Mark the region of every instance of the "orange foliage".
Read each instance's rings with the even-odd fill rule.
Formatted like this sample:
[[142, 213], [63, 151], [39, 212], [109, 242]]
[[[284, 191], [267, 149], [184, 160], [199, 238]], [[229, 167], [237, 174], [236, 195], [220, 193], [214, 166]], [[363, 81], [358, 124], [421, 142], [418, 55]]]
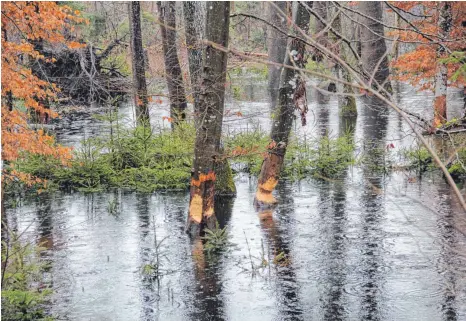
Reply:
[[[463, 51], [466, 47], [466, 35], [462, 23], [466, 14], [466, 2], [451, 2], [452, 24], [448, 39], [443, 39], [438, 37], [441, 33], [439, 29], [438, 22], [441, 2], [411, 1], [413, 2], [402, 1], [400, 2], [391, 2], [391, 5], [405, 11], [411, 12], [415, 9], [417, 14], [425, 15], [426, 17], [411, 16], [404, 14], [405, 17], [409, 17], [410, 21], [424, 36], [418, 32], [414, 31], [412, 27], [403, 22], [400, 28], [405, 28], [410, 30], [398, 30], [391, 32], [391, 35], [396, 37], [400, 40], [406, 42], [413, 42], [417, 43], [415, 49], [402, 55], [392, 62], [396, 74], [395, 78], [399, 80], [408, 82], [423, 89], [433, 89], [435, 71], [438, 63], [436, 53], [438, 47], [440, 43], [452, 51]], [[448, 63], [447, 66], [449, 78], [461, 66], [456, 63]], [[460, 76], [455, 82], [449, 85], [457, 86], [464, 83], [466, 79]]]
[[[47, 59], [34, 48], [34, 42], [40, 41], [46, 44], [59, 44], [66, 45], [70, 48], [78, 48], [83, 46], [76, 42], [67, 42], [63, 34], [65, 28], [72, 31], [71, 22], [79, 23], [85, 20], [76, 16], [68, 6], [58, 6], [55, 2], [2, 2], [1, 6], [2, 16], [1, 23], [2, 35], [1, 42], [2, 72], [1, 76], [2, 114], [2, 159], [6, 161], [15, 161], [22, 152], [26, 152], [43, 155], [50, 155], [57, 158], [65, 163], [71, 158], [70, 149], [56, 145], [54, 139], [41, 130], [35, 131], [28, 127], [28, 121], [31, 114], [47, 115], [51, 117], [57, 117], [56, 113], [46, 108], [41, 102], [55, 100], [58, 89], [55, 85], [40, 79], [32, 73], [29, 62], [36, 60], [41, 60], [53, 63], [55, 58]], [[40, 180], [16, 171], [13, 168], [5, 178], [10, 179], [15, 178], [28, 183], [38, 183]], [[13, 107], [13, 100], [25, 106], [25, 111]]]

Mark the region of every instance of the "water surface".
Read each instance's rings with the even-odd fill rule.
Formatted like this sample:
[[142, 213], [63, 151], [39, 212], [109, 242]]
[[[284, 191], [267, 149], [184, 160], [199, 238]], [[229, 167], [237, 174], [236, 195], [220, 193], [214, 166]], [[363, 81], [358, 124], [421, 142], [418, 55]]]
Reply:
[[[222, 227], [227, 226], [227, 243], [221, 253], [207, 257], [199, 242], [193, 242], [184, 232], [189, 196], [187, 192], [144, 194], [122, 191], [99, 193], [55, 193], [7, 210], [8, 225], [19, 231], [26, 231], [22, 238], [46, 245], [45, 259], [51, 262], [51, 268], [45, 275], [54, 289], [52, 313], [62, 320], [430, 320], [466, 320], [466, 217], [450, 188], [440, 174], [434, 172], [419, 176], [415, 173], [401, 172], [385, 174], [364, 166], [348, 169], [344, 180], [281, 182], [275, 192], [280, 204], [273, 210], [257, 211], [252, 205], [257, 181], [242, 173], [235, 178], [238, 194], [236, 199], [217, 201], [216, 213]], [[415, 144], [413, 134], [395, 113], [378, 111], [377, 102], [361, 98], [354, 137], [358, 141], [385, 146], [391, 143], [397, 148]], [[243, 118], [233, 115], [225, 117], [224, 130], [230, 132], [270, 127], [268, 104], [265, 94], [265, 84], [253, 84], [246, 78], [244, 101], [228, 99], [226, 109], [242, 112]], [[340, 135], [343, 130], [335, 97], [318, 96], [310, 87], [310, 110], [307, 127], [296, 126], [292, 132], [299, 137], [316, 137], [327, 134]], [[57, 137], [68, 145], [79, 146], [79, 139], [102, 134], [102, 123], [90, 118], [63, 122]], [[431, 103], [432, 96], [404, 86], [399, 102], [417, 112], [427, 113], [424, 106]], [[163, 103], [153, 110], [153, 125], [167, 126], [161, 117], [168, 115], [168, 107]], [[461, 97], [452, 90], [451, 116], [461, 113]], [[143, 273], [144, 266], [157, 263], [160, 270], [159, 277], [151, 277]], [[113, 199], [120, 206], [117, 215], [108, 214], [107, 206]], [[123, 105], [119, 111], [131, 122], [131, 105]]]

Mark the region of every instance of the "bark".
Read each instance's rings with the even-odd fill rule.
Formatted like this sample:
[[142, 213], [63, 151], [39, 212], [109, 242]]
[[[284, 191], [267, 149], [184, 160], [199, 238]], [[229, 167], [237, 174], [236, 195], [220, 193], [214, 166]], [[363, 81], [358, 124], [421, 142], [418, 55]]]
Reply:
[[[201, 90], [201, 94], [199, 98], [199, 111], [202, 116], [198, 121], [196, 136], [192, 177], [191, 181], [189, 215], [186, 229], [193, 234], [199, 234], [206, 226], [211, 229], [215, 227], [214, 199], [215, 191], [216, 167], [221, 157], [220, 143], [224, 106], [227, 58], [227, 53], [216, 49], [211, 46], [206, 46], [203, 55], [203, 68]], [[223, 2], [213, 1], [207, 3], [206, 39], [227, 48], [228, 46], [230, 2]]]
[[[340, 115], [345, 118], [348, 117], [353, 118], [357, 116], [357, 109], [355, 97], [350, 95], [354, 93], [352, 86], [338, 82], [336, 84], [337, 88], [337, 92], [347, 94], [349, 95], [343, 96], [339, 95], [338, 99]], [[337, 64], [335, 67], [335, 73], [338, 78], [350, 83], [352, 82], [351, 76], [347, 69]], [[342, 34], [341, 21], [341, 13], [338, 13], [338, 16], [334, 20], [333, 27], [337, 33]], [[341, 59], [346, 62], [346, 54], [344, 46], [342, 42], [339, 43], [337, 50]], [[339, 42], [337, 36], [333, 37], [334, 42]]]
[[205, 22], [204, 16], [204, 12], [201, 7], [203, 2], [187, 1], [183, 3], [185, 27], [186, 41], [188, 49], [188, 57], [191, 85], [194, 101], [194, 114], [197, 115], [199, 108], [199, 99], [202, 70], [202, 52], [203, 48], [202, 41], [205, 27], [204, 23], [198, 23], [201, 21]]
[[[287, 42], [287, 36], [273, 28], [269, 26], [267, 43], [268, 49], [268, 60], [282, 64], [285, 58]], [[287, 21], [280, 12], [280, 9], [285, 15], [287, 11], [286, 2], [284, 1], [276, 1], [278, 2], [268, 3], [268, 14], [270, 23], [282, 30], [287, 30]], [[271, 105], [271, 110], [275, 109], [278, 96], [280, 76], [283, 67], [270, 65], [268, 67], [268, 88]], [[274, 3], [278, 8], [278, 9], [273, 5]]]
[[129, 14], [130, 30], [131, 42], [132, 64], [134, 97], [136, 109], [136, 116], [138, 124], [147, 125], [149, 121], [148, 101], [146, 80], [145, 75], [145, 71], [144, 54], [142, 42], [141, 19], [140, 6], [140, 2], [134, 1], [129, 4]]
[[371, 82], [370, 86], [377, 88], [380, 86], [384, 87], [389, 92], [391, 92], [391, 86], [389, 80], [389, 68], [386, 45], [384, 37], [384, 28], [382, 24], [383, 14], [382, 2], [371, 1], [359, 2], [360, 11], [362, 15], [368, 17], [361, 17], [360, 21], [362, 24], [360, 32], [361, 56], [361, 60], [363, 71], [368, 75], [372, 76], [367, 80]]
[[165, 65], [165, 74], [169, 93], [170, 107], [170, 116], [173, 120], [171, 124], [173, 129], [180, 121], [185, 120], [187, 104], [181, 69], [177, 53], [176, 36], [176, 19], [175, 2], [173, 1], [164, 2], [158, 1], [157, 3], [159, 14], [160, 24], [163, 42], [163, 46]]
[[[433, 126], [437, 127], [443, 124], [447, 121], [447, 84], [448, 78], [447, 73], [448, 71], [446, 65], [437, 61], [440, 59], [445, 57], [445, 47], [440, 45], [439, 45], [436, 52], [437, 60], [435, 79], [435, 87], [434, 110], [434, 117]], [[438, 23], [440, 35], [443, 39], [447, 39], [451, 28], [452, 21], [451, 4], [448, 2], [442, 2], [440, 10]]]
[[[273, 204], [277, 202], [271, 193], [277, 184], [283, 163], [294, 116], [294, 108], [300, 109], [303, 123], [305, 125], [305, 114], [307, 110], [307, 106], [305, 84], [304, 80], [296, 70], [288, 68], [284, 68], [281, 75], [277, 111], [277, 115], [273, 122], [271, 134], [272, 141], [268, 147], [268, 151], [261, 168], [255, 200], [256, 205], [260, 206]], [[305, 57], [305, 45], [301, 42], [293, 39], [287, 47], [287, 54], [285, 58], [284, 64], [290, 66], [296, 65], [298, 67], [303, 68], [306, 62]], [[309, 27], [310, 16], [304, 5], [298, 4], [297, 11], [293, 19], [295, 25], [307, 32]]]

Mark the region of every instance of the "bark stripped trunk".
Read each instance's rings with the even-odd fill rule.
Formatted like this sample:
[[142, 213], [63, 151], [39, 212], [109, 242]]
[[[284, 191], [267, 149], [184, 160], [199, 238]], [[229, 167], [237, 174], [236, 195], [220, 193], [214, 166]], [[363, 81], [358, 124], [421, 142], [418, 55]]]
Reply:
[[[277, 111], [277, 116], [274, 120], [272, 127], [271, 136], [272, 141], [269, 145], [267, 154], [263, 162], [258, 182], [258, 188], [256, 193], [255, 202], [257, 206], [270, 205], [277, 202], [271, 193], [277, 184], [281, 169], [283, 165], [284, 158], [294, 116], [294, 110], [299, 109], [301, 113], [301, 117], [303, 125], [305, 124], [305, 115], [307, 108], [305, 82], [298, 71], [288, 68], [284, 68], [281, 74]], [[287, 54], [285, 58], [284, 64], [288, 66], [295, 66], [303, 69], [306, 63], [305, 56], [305, 46], [302, 42], [293, 39], [287, 47]], [[294, 18], [294, 24], [300, 28], [307, 32], [309, 27], [310, 16], [304, 5], [298, 3], [298, 8]]]
[[[337, 92], [349, 95], [338, 96], [338, 99], [340, 115], [344, 118], [353, 118], [357, 116], [357, 110], [355, 97], [350, 95], [354, 94], [353, 89], [350, 85], [337, 82], [336, 84], [337, 88]], [[350, 73], [344, 68], [338, 64], [335, 67], [335, 71], [338, 78], [349, 83], [353, 82], [352, 81]], [[341, 22], [341, 13], [338, 13], [334, 20], [333, 26], [334, 30], [340, 34], [342, 33]], [[342, 60], [346, 62], [346, 55], [344, 46], [342, 42], [340, 42], [337, 49], [339, 55]], [[335, 42], [338, 42], [337, 36], [333, 37]]]
[[164, 2], [158, 1], [157, 5], [159, 13], [160, 24], [163, 42], [163, 46], [165, 65], [165, 74], [169, 93], [170, 105], [170, 116], [172, 119], [172, 129], [181, 121], [185, 120], [187, 104], [184, 87], [181, 68], [178, 59], [176, 41], [176, 19], [175, 2], [173, 1]]
[[[433, 126], [437, 127], [443, 124], [447, 121], [447, 108], [446, 104], [447, 92], [447, 83], [448, 79], [447, 74], [447, 69], [446, 65], [437, 61], [435, 79], [435, 87], [434, 110], [434, 117]], [[441, 6], [438, 20], [439, 32], [443, 42], [448, 38], [451, 27], [452, 20], [451, 3], [447, 2], [441, 2]], [[437, 60], [444, 58], [445, 52], [444, 46], [439, 45], [436, 52]]]
[[136, 110], [136, 116], [138, 124], [143, 125], [149, 125], [148, 97], [147, 94], [147, 88], [145, 74], [144, 52], [143, 50], [142, 39], [140, 9], [140, 1], [135, 1], [128, 4], [129, 8], [130, 35], [131, 39], [132, 66], [133, 78], [133, 87]]
[[[282, 64], [285, 58], [287, 42], [287, 36], [273, 28], [269, 26], [267, 43], [268, 49], [268, 59], [273, 62]], [[268, 5], [268, 10], [269, 22], [283, 31], [287, 31], [287, 21], [280, 12], [281, 11], [286, 14], [287, 10], [287, 5], [285, 1], [269, 2]], [[275, 109], [277, 101], [280, 82], [280, 75], [283, 67], [268, 65], [268, 88], [271, 105], [271, 110]]]
[[185, 26], [186, 41], [188, 49], [188, 56], [191, 85], [194, 101], [194, 111], [195, 117], [198, 113], [199, 97], [202, 72], [202, 53], [203, 47], [202, 42], [205, 26], [202, 22], [200, 25], [198, 21], [205, 21], [204, 12], [201, 7], [205, 3], [192, 1], [187, 1], [183, 3]]
[[[199, 111], [202, 116], [198, 121], [195, 145], [193, 170], [191, 182], [189, 214], [186, 229], [193, 234], [198, 234], [206, 226], [211, 229], [215, 227], [214, 201], [216, 172], [216, 167], [221, 158], [220, 143], [224, 106], [225, 85], [226, 77], [227, 54], [209, 45], [204, 49], [201, 91], [199, 102]], [[227, 48], [228, 46], [230, 2], [223, 2], [213, 1], [207, 3], [206, 39]]]
[[370, 78], [365, 80], [370, 81], [373, 77], [371, 86], [377, 88], [381, 86], [391, 93], [391, 85], [389, 79], [389, 68], [386, 44], [384, 38], [384, 28], [382, 24], [383, 18], [383, 2], [369, 1], [359, 3], [360, 11], [365, 17], [361, 17], [360, 21], [362, 25], [360, 32], [361, 56], [362, 68]]

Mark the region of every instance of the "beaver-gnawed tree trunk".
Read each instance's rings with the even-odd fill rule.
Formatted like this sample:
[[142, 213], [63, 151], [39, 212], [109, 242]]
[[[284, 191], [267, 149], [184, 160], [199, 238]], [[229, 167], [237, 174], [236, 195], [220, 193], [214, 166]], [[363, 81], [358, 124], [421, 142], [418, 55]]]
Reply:
[[[443, 124], [447, 121], [447, 107], [446, 103], [447, 93], [448, 70], [446, 65], [437, 61], [440, 59], [445, 57], [445, 48], [443, 45], [439, 45], [436, 52], [437, 60], [435, 79], [435, 87], [434, 110], [434, 117], [433, 126], [437, 127]], [[442, 2], [439, 14], [438, 23], [440, 35], [444, 42], [448, 38], [451, 27], [452, 21], [451, 4], [448, 2]]]
[[131, 43], [132, 63], [133, 83], [134, 97], [136, 109], [136, 116], [138, 124], [147, 125], [149, 121], [148, 101], [146, 80], [145, 75], [145, 63], [142, 42], [141, 20], [140, 5], [140, 1], [133, 1], [128, 4], [129, 8], [129, 15], [130, 29]]
[[[205, 33], [205, 3], [199, 2], [188, 1], [184, 3], [183, 11], [185, 23], [186, 42], [188, 47], [188, 56], [191, 84], [194, 101], [194, 117], [196, 129], [200, 118], [199, 107], [200, 88], [202, 77], [202, 51], [204, 47], [202, 40]], [[232, 196], [236, 195], [236, 189], [231, 168], [227, 158], [222, 157], [222, 160], [217, 164], [216, 173], [217, 178], [215, 182], [215, 196]], [[223, 150], [220, 151], [223, 155]]]
[[[361, 59], [363, 71], [370, 77], [373, 75], [373, 80], [371, 86], [377, 88], [381, 86], [391, 93], [391, 85], [389, 79], [389, 68], [386, 45], [384, 37], [384, 27], [382, 23], [383, 19], [383, 3], [374, 1], [359, 2], [360, 11], [363, 15], [360, 20], [361, 24], [362, 24], [360, 34], [361, 54]], [[374, 81], [378, 83], [375, 87]]]
[[[196, 136], [192, 177], [191, 181], [189, 213], [186, 230], [195, 235], [200, 233], [203, 228], [207, 227], [211, 229], [215, 227], [214, 199], [215, 191], [216, 167], [221, 158], [220, 143], [224, 106], [227, 54], [223, 51], [216, 49], [211, 45], [206, 45], [203, 54], [203, 67], [201, 89], [201, 94], [199, 98], [199, 112], [201, 116], [198, 121], [198, 126], [196, 130]], [[230, 2], [207, 2], [206, 40], [224, 47], [228, 47]]]
[[[294, 116], [294, 110], [299, 109], [301, 113], [301, 120], [305, 125], [305, 114], [307, 111], [307, 105], [305, 83], [299, 72], [294, 69], [287, 68], [283, 68], [281, 75], [277, 111], [277, 115], [273, 122], [271, 133], [271, 142], [268, 147], [268, 152], [262, 164], [255, 201], [258, 206], [275, 204], [276, 201], [272, 194], [272, 192], [277, 184], [283, 163]], [[304, 68], [306, 62], [305, 57], [305, 44], [295, 39], [294, 38], [287, 47], [287, 52], [284, 63], [285, 66], [295, 66], [300, 68]], [[303, 4], [299, 4], [293, 20], [295, 25], [307, 32], [309, 27], [310, 15]]]
[[[287, 36], [275, 29], [269, 26], [267, 43], [268, 49], [268, 59], [273, 62], [282, 64], [285, 58], [287, 42]], [[269, 22], [281, 30], [286, 31], [287, 29], [287, 21], [281, 12], [287, 13], [286, 1], [268, 2], [268, 10]], [[272, 111], [275, 109], [277, 100], [280, 82], [280, 75], [283, 67], [272, 65], [268, 65], [268, 88]]]
[[181, 69], [177, 53], [176, 36], [176, 20], [175, 1], [170, 1], [164, 2], [158, 1], [157, 4], [159, 14], [160, 24], [163, 42], [163, 46], [165, 66], [165, 75], [169, 93], [170, 107], [170, 116], [173, 120], [171, 124], [173, 129], [180, 121], [183, 121], [186, 117], [186, 112], [187, 104]]
[[[185, 25], [186, 42], [187, 46], [190, 76], [192, 93], [194, 101], [194, 111], [195, 117], [198, 113], [198, 110], [200, 87], [202, 72], [202, 52], [203, 46], [202, 41], [205, 27], [204, 10], [200, 7], [206, 4], [202, 2], [190, 1], [185, 1], [183, 4], [183, 10]], [[200, 24], [198, 20], [202, 21]]]

